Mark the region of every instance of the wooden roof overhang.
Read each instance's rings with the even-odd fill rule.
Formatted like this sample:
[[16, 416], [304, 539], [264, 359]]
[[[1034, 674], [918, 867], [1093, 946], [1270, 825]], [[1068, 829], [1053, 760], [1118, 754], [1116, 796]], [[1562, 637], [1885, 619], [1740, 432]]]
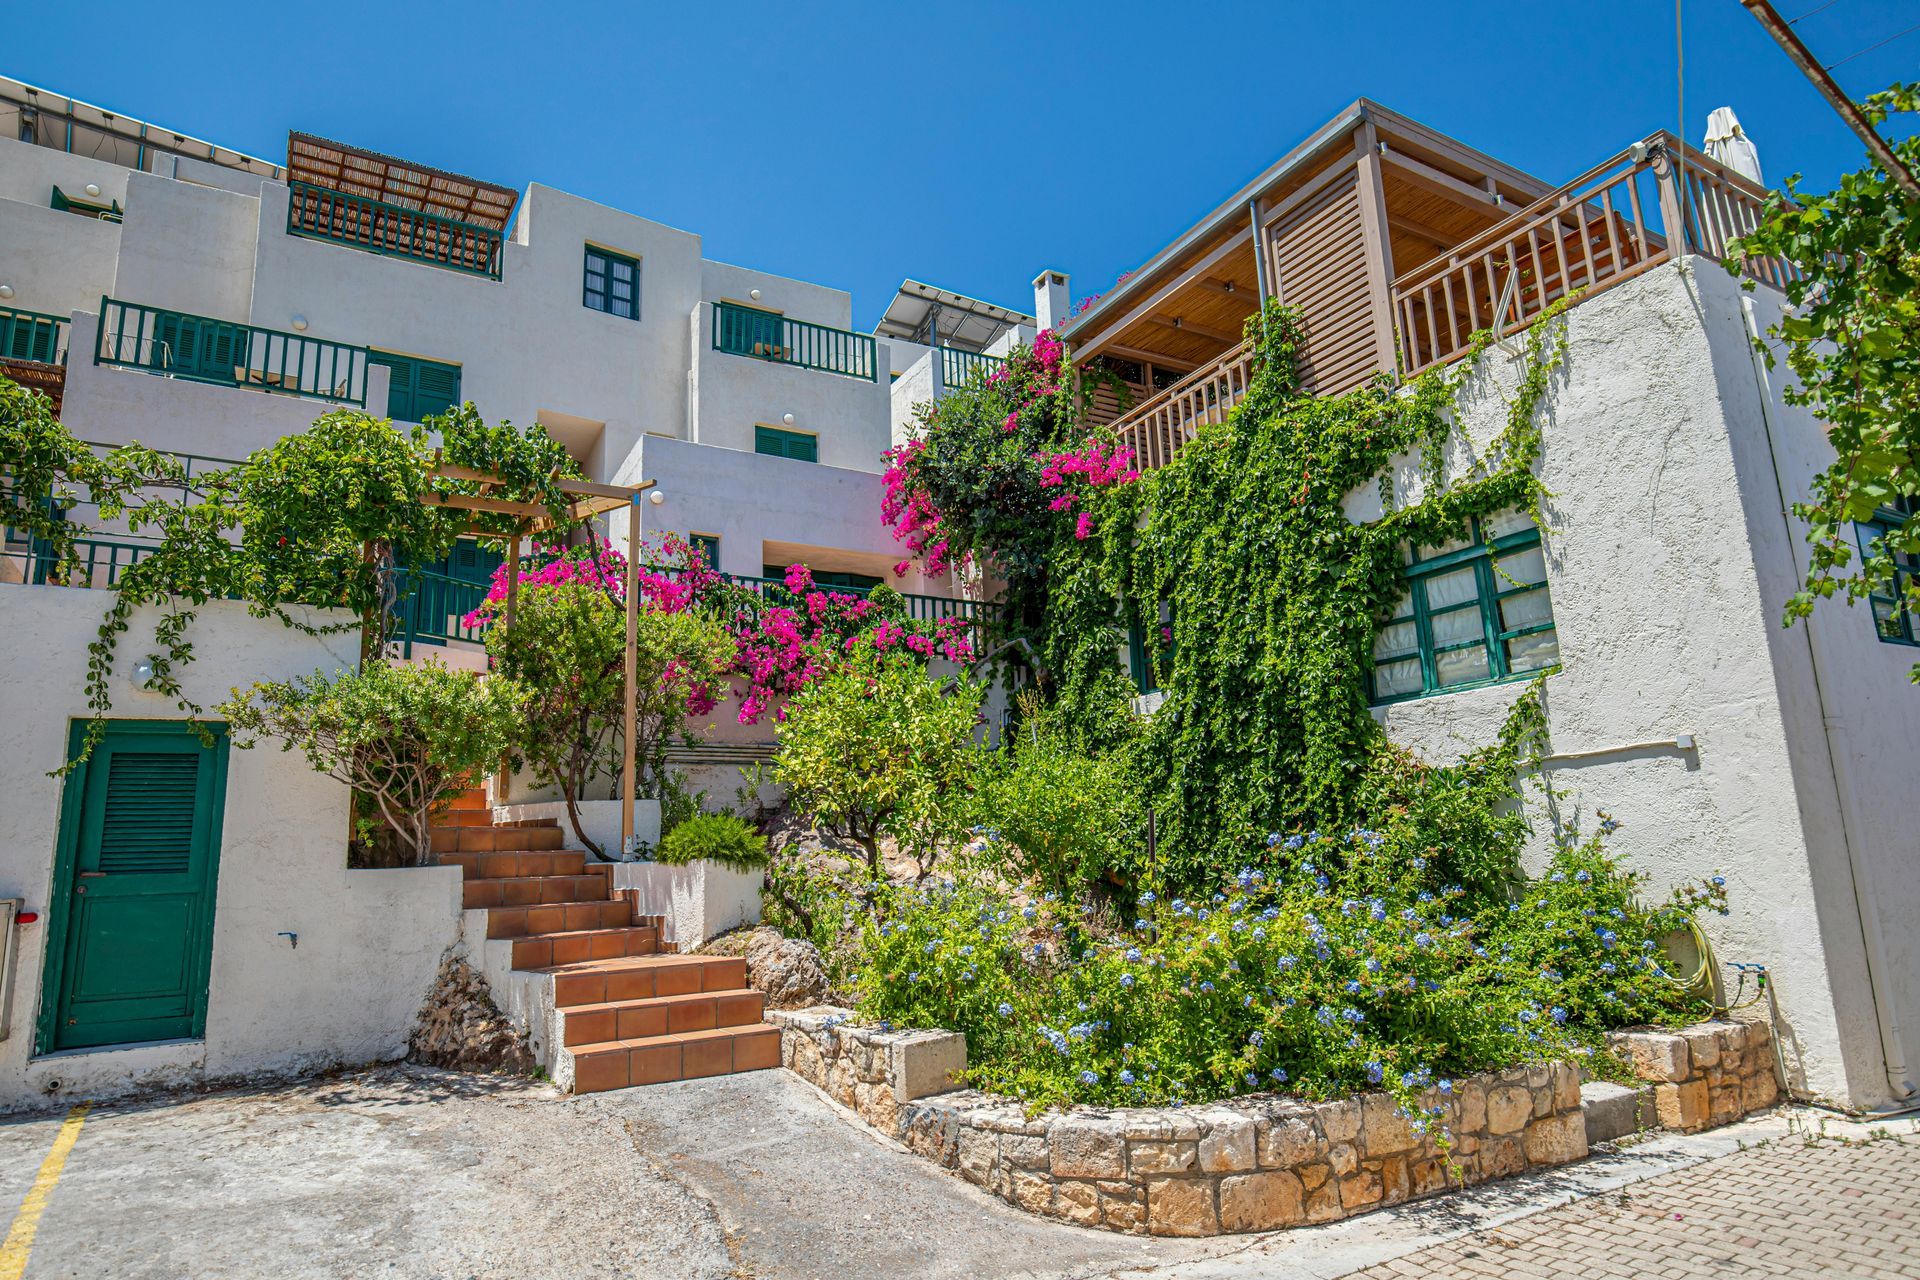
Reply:
[[[1257, 311], [1263, 290], [1287, 299], [1289, 283], [1310, 285], [1323, 267], [1313, 261], [1275, 268], [1270, 242], [1256, 250], [1255, 227], [1270, 241], [1280, 220], [1305, 208], [1357, 166], [1372, 168], [1369, 157], [1377, 157], [1377, 200], [1367, 209], [1369, 254], [1378, 253], [1378, 269], [1373, 273], [1383, 293], [1395, 277], [1483, 231], [1550, 190], [1548, 184], [1372, 101], [1360, 98], [1225, 200], [1061, 330], [1077, 363], [1105, 354], [1177, 369], [1194, 369], [1238, 347], [1244, 320]], [[1385, 316], [1384, 296], [1369, 305]]]
[[519, 193], [511, 188], [420, 165], [383, 154], [295, 131], [289, 133], [287, 178], [504, 233]]
[[[508, 538], [531, 536], [550, 531], [559, 526], [550, 509], [540, 504], [509, 500], [490, 496], [503, 483], [498, 476], [445, 462], [437, 457], [430, 474], [437, 478], [466, 482], [479, 486], [476, 493], [431, 492], [423, 497], [429, 504], [473, 512], [511, 517], [511, 529], [469, 527], [464, 533], [485, 537]], [[575, 521], [625, 508], [641, 493], [653, 488], [656, 482], [649, 479], [636, 486], [620, 486], [559, 477], [554, 486], [575, 500], [566, 509], [567, 520]]]

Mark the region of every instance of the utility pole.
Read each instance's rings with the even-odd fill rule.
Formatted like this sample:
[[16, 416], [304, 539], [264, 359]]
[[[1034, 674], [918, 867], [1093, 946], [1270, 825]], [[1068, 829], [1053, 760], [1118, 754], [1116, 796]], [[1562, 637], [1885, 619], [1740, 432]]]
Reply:
[[1787, 55], [1836, 111], [1900, 187], [1912, 198], [1920, 199], [1920, 181], [1878, 133], [1857, 104], [1845, 93], [1768, 0], [1740, 0], [1773, 37]]

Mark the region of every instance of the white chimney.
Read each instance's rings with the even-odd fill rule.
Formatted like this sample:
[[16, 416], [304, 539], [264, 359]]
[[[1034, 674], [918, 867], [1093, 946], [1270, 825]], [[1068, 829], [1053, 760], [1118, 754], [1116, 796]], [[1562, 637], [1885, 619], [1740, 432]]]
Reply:
[[1056, 330], [1070, 319], [1069, 276], [1062, 272], [1047, 269], [1034, 279], [1035, 312], [1039, 330]]

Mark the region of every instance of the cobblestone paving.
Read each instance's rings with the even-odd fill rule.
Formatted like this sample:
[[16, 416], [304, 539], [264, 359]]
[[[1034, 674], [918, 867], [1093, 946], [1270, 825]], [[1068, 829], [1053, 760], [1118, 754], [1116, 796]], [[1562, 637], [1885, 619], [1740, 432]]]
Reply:
[[1751, 1276], [1844, 1277], [1854, 1280], [1920, 1277], [1920, 1139], [1813, 1140], [1792, 1136], [1424, 1249], [1351, 1274], [1350, 1280], [1400, 1280], [1405, 1277], [1577, 1277], [1581, 1280]]

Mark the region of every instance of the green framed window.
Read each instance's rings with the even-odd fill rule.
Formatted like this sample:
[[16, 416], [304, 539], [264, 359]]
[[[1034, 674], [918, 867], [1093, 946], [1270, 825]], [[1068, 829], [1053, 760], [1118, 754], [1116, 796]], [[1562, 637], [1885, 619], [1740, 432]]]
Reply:
[[1373, 703], [1378, 704], [1493, 683], [1536, 673], [1559, 662], [1557, 636], [1546, 581], [1544, 550], [1537, 527], [1525, 512], [1512, 511], [1471, 519], [1458, 536], [1437, 547], [1408, 548], [1404, 555], [1406, 590], [1376, 634], [1371, 689]]
[[808, 462], [817, 462], [817, 437], [811, 434], [791, 431], [763, 425], [755, 425], [755, 453]]
[[[1920, 553], [1898, 551], [1889, 546], [1887, 550], [1892, 563], [1890, 579], [1869, 596], [1876, 633], [1882, 642], [1920, 647], [1920, 622], [1907, 602], [1915, 577], [1920, 574]], [[1856, 536], [1863, 562], [1876, 553], [1882, 540], [1901, 528], [1914, 508], [1913, 500], [1901, 499], [1891, 506], [1881, 508], [1871, 521], [1855, 523]]]
[[720, 536], [701, 533], [689, 533], [688, 538], [689, 547], [703, 554], [707, 568], [718, 571], [720, 560]]
[[583, 304], [589, 309], [632, 320], [640, 319], [640, 264], [637, 259], [588, 244], [584, 258]]
[[429, 416], [447, 412], [461, 403], [461, 365], [375, 351], [369, 353], [368, 364], [387, 368], [392, 372], [386, 416], [397, 421], [420, 422]]

